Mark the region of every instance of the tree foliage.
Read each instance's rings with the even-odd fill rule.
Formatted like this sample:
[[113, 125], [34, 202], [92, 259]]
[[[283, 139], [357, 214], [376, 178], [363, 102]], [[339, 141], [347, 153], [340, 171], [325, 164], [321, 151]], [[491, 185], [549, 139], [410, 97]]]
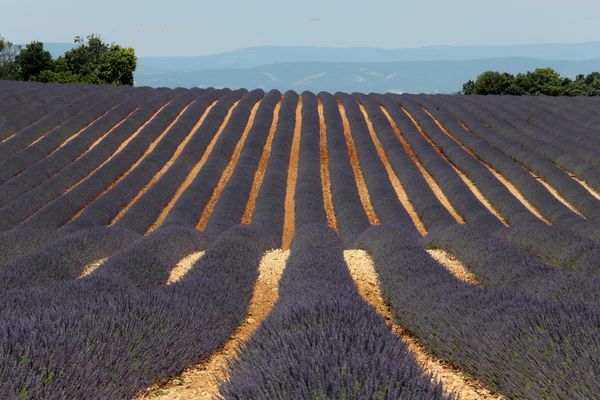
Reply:
[[15, 45], [11, 42], [6, 40], [0, 35], [0, 79], [10, 80], [14, 80], [19, 79], [19, 74], [17, 66], [15, 60], [20, 51], [20, 47]]
[[503, 73], [495, 71], [487, 71], [478, 76], [475, 81], [470, 80], [463, 84], [463, 88], [462, 93], [467, 95], [471, 94], [492, 95], [540, 95], [559, 96], [563, 95], [568, 96], [593, 96], [600, 95], [600, 72], [593, 72], [587, 75], [580, 74], [574, 79], [563, 77], [551, 68], [539, 68], [534, 71], [529, 71], [525, 73], [520, 73], [515, 76], [509, 73]]
[[29, 80], [45, 70], [51, 70], [53, 67], [53, 60], [50, 52], [44, 50], [43, 42], [34, 41], [21, 50], [15, 61], [20, 72], [21, 78], [24, 80]]
[[44, 49], [43, 42], [32, 42], [22, 49], [5, 41], [0, 36], [0, 79], [29, 80], [44, 82], [101, 84], [124, 85], [133, 85], [134, 81], [133, 74], [136, 68], [137, 60], [134, 49], [122, 47], [116, 44], [109, 44], [103, 41], [99, 36], [90, 35], [85, 38], [78, 36], [73, 40], [77, 46], [54, 60], [49, 52]]

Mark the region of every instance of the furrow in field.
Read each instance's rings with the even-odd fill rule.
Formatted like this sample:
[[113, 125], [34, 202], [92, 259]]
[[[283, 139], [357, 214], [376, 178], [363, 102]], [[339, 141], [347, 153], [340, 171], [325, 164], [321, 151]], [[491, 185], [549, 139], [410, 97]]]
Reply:
[[107, 187], [97, 195], [95, 199], [94, 199], [85, 206], [76, 212], [69, 220], [69, 222], [77, 218], [91, 204], [97, 199], [112, 189], [116, 185], [124, 179], [136, 168], [141, 164], [146, 157], [148, 157], [171, 130], [171, 129], [194, 102], [192, 102], [185, 106], [163, 131], [160, 135], [154, 139], [150, 145], [139, 159], [133, 163], [125, 173], [120, 176]]
[[450, 253], [442, 249], [430, 249], [426, 251], [430, 254], [429, 255], [456, 277], [466, 282], [476, 286], [483, 287], [483, 285], [469, 269], [456, 257]]
[[221, 176], [216, 186], [210, 199], [206, 205], [196, 225], [196, 229], [201, 231], [205, 229], [214, 208], [222, 192], [234, 171], [247, 138], [253, 126], [255, 117], [262, 100], [258, 100], [253, 106], [243, 132], [226, 167]]
[[508, 223], [492, 205], [475, 184], [459, 169], [456, 166], [444, 153], [437, 144], [436, 144], [429, 138], [415, 118], [403, 107], [401, 107], [403, 111], [408, 117], [410, 119], [421, 135], [436, 151], [453, 169], [468, 187], [478, 200], [485, 206], [488, 211], [494, 215], [497, 219], [501, 221], [503, 225], [508, 226]]
[[192, 253], [180, 260], [173, 268], [170, 272], [169, 276], [166, 283], [168, 285], [174, 284], [184, 277], [186, 273], [190, 271], [195, 264], [205, 253], [205, 251], [198, 251], [193, 253]]
[[321, 174], [322, 188], [324, 200], [324, 206], [329, 226], [337, 232], [338, 230], [337, 221], [333, 201], [329, 168], [329, 154], [327, 142], [327, 128], [325, 123], [322, 100], [318, 99], [319, 130], [320, 140], [320, 158]]
[[71, 141], [78, 137], [80, 134], [92, 126], [99, 120], [110, 113], [112, 111], [120, 105], [121, 104], [117, 104], [111, 108], [107, 111], [95, 119], [75, 133], [68, 138], [55, 149], [46, 156], [46, 158], [49, 157], [59, 150]]
[[146, 233], [150, 233], [156, 230], [164, 221], [168, 214], [184, 192], [192, 183], [205, 164], [208, 158], [211, 154], [215, 146], [215, 145], [229, 121], [232, 114], [241, 100], [238, 100], [229, 108], [228, 112], [220, 126], [208, 145], [200, 160], [196, 163], [183, 182], [176, 191], [173, 197], [162, 211], [157, 219], [151, 226]]
[[383, 164], [398, 198], [409, 215], [418, 232], [422, 235], [427, 235], [427, 230], [425, 225], [415, 209], [400, 180], [393, 169], [383, 146], [380, 141], [374, 128], [371, 120], [366, 110], [362, 104], [359, 104], [360, 109], [367, 125], [370, 136], [375, 146], [378, 155]]
[[173, 101], [169, 101], [161, 107], [143, 124], [125, 140], [123, 142], [110, 156], [97, 167], [93, 170], [85, 177], [81, 179], [75, 183], [65, 190], [64, 194], [68, 193], [81, 184], [119, 154], [131, 141], [137, 137], [140, 132], [155, 119], [162, 110], [169, 105]]
[[197, 132], [200, 126], [201, 126], [212, 109], [219, 100], [215, 100], [204, 112], [191, 130], [181, 143], [180, 143], [171, 157], [151, 179], [136, 195], [127, 205], [120, 210], [110, 223], [112, 225], [119, 221], [122, 217], [140, 197], [144, 194], [161, 178], [177, 159], [181, 154], [188, 143]]
[[259, 266], [259, 276], [256, 283], [246, 319], [240, 327], [236, 330], [223, 347], [215, 352], [207, 359], [184, 370], [181, 375], [152, 386], [137, 400], [148, 400], [158, 398], [168, 400], [206, 400], [218, 398], [219, 390], [218, 391], [219, 382], [226, 379], [228, 375], [228, 364], [272, 309], [278, 297], [279, 281], [290, 251], [276, 250], [264, 253]]
[[458, 400], [495, 399], [503, 399], [499, 396], [494, 394], [485, 388], [479, 382], [443, 360], [436, 357], [425, 348], [418, 338], [411, 334], [396, 322], [392, 309], [385, 303], [381, 291], [378, 276], [372, 259], [366, 251], [360, 250], [349, 250], [344, 252], [344, 256], [351, 275], [361, 296], [382, 316], [391, 327], [393, 332], [404, 342], [419, 364], [425, 371], [432, 374], [435, 379], [441, 382], [446, 393], [457, 393]]
[[427, 171], [418, 158], [393, 119], [386, 108], [380, 105], [381, 110], [390, 124], [395, 135], [402, 145], [408, 155], [419, 170], [427, 183], [436, 197], [440, 202], [448, 211], [458, 224], [463, 224], [467, 221], [460, 215], [443, 192], [437, 183], [428, 171]]
[[296, 117], [288, 170], [285, 200], [285, 209], [283, 230], [282, 243], [282, 247], [285, 251], [289, 249], [295, 230], [295, 197], [296, 185], [298, 173], [299, 155], [300, 144], [302, 124], [302, 104], [304, 99], [300, 96], [296, 110]]
[[541, 177], [533, 172], [528, 170], [529, 174], [533, 177], [539, 182], [560, 202], [568, 208], [573, 212], [578, 215], [584, 219], [587, 219], [582, 213], [573, 206], [570, 202], [560, 195], [558, 191]]
[[380, 224], [379, 218], [372, 204], [365, 178], [362, 171], [354, 139], [353, 139], [349, 120], [346, 113], [346, 110], [342, 102], [338, 99], [338, 107], [342, 119], [344, 134], [348, 150], [348, 154], [355, 178], [360, 200], [371, 225], [376, 225]]
[[241, 224], [250, 224], [251, 222], [259, 192], [263, 182], [268, 163], [270, 158], [273, 142], [278, 126], [280, 108], [283, 100], [279, 100], [275, 106], [273, 115], [273, 119], [265, 145], [256, 171], [253, 180], [252, 187], [246, 206], [244, 213], [241, 220]]
[[427, 114], [440, 129], [445, 134], [459, 146], [468, 154], [472, 157], [477, 160], [494, 175], [495, 178], [506, 187], [509, 192], [534, 215], [547, 224], [551, 224], [525, 197], [512, 183], [496, 170], [493, 168], [472, 151], [455, 138], [452, 134], [429, 110], [424, 107], [421, 107], [423, 111]]

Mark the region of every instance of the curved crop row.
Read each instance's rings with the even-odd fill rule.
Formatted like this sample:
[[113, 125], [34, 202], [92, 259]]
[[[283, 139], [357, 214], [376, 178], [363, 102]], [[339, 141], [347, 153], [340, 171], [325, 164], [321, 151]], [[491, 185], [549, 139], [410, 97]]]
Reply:
[[375, 98], [382, 104], [389, 116], [415, 154], [417, 158], [440, 186], [444, 193], [457, 211], [467, 222], [489, 226], [495, 229], [501, 226], [500, 222], [495, 218], [473, 194], [452, 167], [451, 163], [443, 158], [427, 141], [420, 133], [417, 128], [408, 118], [399, 105], [386, 96], [376, 96]]
[[291, 253], [280, 283], [280, 296], [273, 310], [253, 335], [232, 365], [232, 374], [221, 386], [221, 393], [225, 399], [251, 398], [256, 399], [287, 398], [382, 398], [409, 399], [444, 399], [440, 385], [432, 384], [430, 376], [425, 375], [400, 339], [394, 335], [377, 312], [360, 298], [344, 262], [342, 242], [333, 231], [323, 225], [309, 223], [299, 229], [292, 243]]
[[214, 106], [179, 155], [163, 174], [136, 199], [133, 204], [129, 204], [129, 209], [117, 220], [111, 222], [117, 225], [143, 233], [147, 232], [152, 225], [157, 219], [162, 211], [176, 194], [178, 189], [193, 169], [209, 150], [210, 145], [213, 141], [219, 128], [233, 104], [241, 98], [244, 92], [240, 91], [232, 91], [223, 95]]
[[186, 106], [194, 99], [191, 95], [184, 95], [177, 98], [170, 103], [146, 126], [142, 130], [136, 141], [127, 146], [126, 151], [120, 153], [101, 168], [95, 171], [89, 176], [85, 178], [85, 183], [74, 187], [42, 208], [22, 224], [22, 226], [39, 226], [57, 228], [65, 224], [88, 205], [117, 179], [127, 171], [137, 161], [144, 156], [145, 152], [157, 141], [166, 128], [181, 111]]
[[355, 143], [360, 163], [374, 208], [380, 219], [392, 223], [406, 224], [408, 226], [412, 225], [412, 221], [408, 213], [399, 200], [391, 184], [390, 180], [381, 160], [378, 155], [374, 145], [370, 138], [365, 120], [355, 99], [348, 95], [339, 93], [335, 95], [340, 101], [339, 105], [341, 110], [348, 120], [352, 136]]
[[328, 160], [329, 166], [332, 197], [339, 233], [347, 247], [351, 246], [359, 235], [371, 225], [360, 198], [357, 186], [357, 178], [354, 173], [348, 153], [348, 146], [345, 139], [343, 122], [339, 110], [337, 101], [333, 95], [326, 93], [319, 93], [319, 97], [322, 103], [326, 134], [327, 146], [329, 154]]
[[45, 205], [79, 184], [90, 174], [103, 166], [123, 149], [127, 152], [139, 142], [148, 140], [143, 137], [139, 137], [139, 133], [142, 129], [172, 99], [165, 94], [152, 99], [145, 103], [107, 137], [92, 149], [36, 187], [0, 208], [0, 229], [5, 230], [12, 228], [30, 216]]
[[381, 225], [363, 234], [360, 245], [372, 255], [381, 280], [384, 295], [393, 308], [399, 323], [418, 336], [432, 352], [471, 374], [484, 384], [510, 398], [535, 399], [584, 399], [593, 398], [600, 389], [599, 335], [600, 317], [595, 307], [545, 302], [508, 291], [482, 288], [461, 281], [435, 262], [404, 229]]
[[[564, 270], [560, 270], [541, 261], [541, 260], [492, 234], [481, 229], [476, 226], [467, 225], [450, 227], [433, 233], [423, 239], [429, 248], [442, 248], [460, 259], [485, 287], [507, 289], [534, 298], [570, 303], [600, 303], [600, 293], [598, 289], [600, 278], [585, 273], [571, 272]], [[509, 234], [515, 227], [509, 227], [505, 233]]]
[[[49, 292], [30, 292], [31, 299], [27, 319], [17, 315], [6, 316], [0, 325], [0, 335], [3, 339], [0, 348], [0, 395], [4, 398], [130, 398], [157, 379], [179, 372], [188, 365], [205, 357], [225, 342], [232, 331], [241, 322], [249, 303], [261, 256], [264, 249], [258, 233], [238, 228], [224, 234], [180, 281], [170, 285], [150, 286], [166, 279], [175, 254], [182, 258], [182, 251], [198, 246], [198, 234], [190, 230], [175, 227], [153, 233], [155, 240], [146, 239], [133, 251], [125, 251], [99, 268], [98, 272], [69, 285], [53, 288], [69, 294], [56, 296], [60, 299], [50, 310], [35, 306], [35, 300], [48, 296]], [[176, 234], [179, 241], [164, 240]], [[40, 341], [39, 332], [43, 332], [44, 340]]]
[[147, 152], [123, 174], [122, 174], [74, 219], [65, 224], [65, 229], [75, 230], [90, 226], [109, 225], [118, 212], [141, 190], [169, 159], [176, 150], [178, 146], [192, 130], [196, 122], [208, 107], [222, 95], [221, 91], [216, 90], [203, 95], [181, 109], [175, 118], [166, 126], [157, 140], [155, 148], [150, 149], [151, 153]]
[[357, 94], [355, 95], [365, 108], [373, 124], [379, 138], [386, 152], [389, 156], [390, 161], [393, 168], [405, 188], [409, 197], [413, 200], [412, 203], [419, 215], [423, 220], [428, 230], [454, 223], [454, 220], [447, 210], [443, 207], [430, 188], [424, 178], [422, 173], [411, 159], [396, 136], [389, 122], [380, 108], [379, 103], [369, 96]]

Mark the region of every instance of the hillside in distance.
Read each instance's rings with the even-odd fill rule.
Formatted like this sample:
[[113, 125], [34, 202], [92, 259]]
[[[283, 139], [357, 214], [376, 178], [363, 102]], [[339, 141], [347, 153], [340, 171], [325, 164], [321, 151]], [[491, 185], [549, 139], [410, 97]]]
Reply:
[[564, 76], [574, 76], [580, 73], [586, 74], [600, 69], [600, 59], [577, 61], [546, 60], [531, 58], [512, 57], [461, 61], [408, 61], [373, 63], [335, 62], [301, 62], [279, 63], [239, 69], [212, 69], [197, 71], [172, 71], [155, 73], [147, 72], [144, 65], [145, 59], [140, 59], [140, 66], [135, 75], [135, 83], [139, 86], [166, 87], [256, 87], [265, 90], [326, 91], [398, 93], [454, 93], [462, 89], [462, 84], [486, 70], [498, 70], [513, 73], [523, 72], [541, 67], [551, 67]]
[[414, 48], [385, 49], [379, 48], [347, 48], [300, 46], [258, 46], [204, 56], [141, 56], [138, 71], [143, 73], [176, 71], [185, 72], [215, 69], [241, 69], [279, 63], [306, 62], [334, 62], [357, 63], [365, 62], [378, 63], [397, 61], [425, 61], [452, 60], [456, 61], [491, 58], [524, 57], [552, 60], [569, 60], [573, 61], [600, 58], [600, 42], [589, 42], [587, 43], [565, 44], [492, 45], [468, 46], [451, 46], [443, 45]]
[[515, 73], [542, 67], [552, 67], [565, 76], [587, 73], [600, 69], [600, 41], [575, 44], [487, 45], [475, 46], [432, 46], [417, 48], [390, 49], [370, 48], [328, 48], [304, 46], [266, 46], [247, 48], [212, 55], [184, 57], [140, 57], [135, 77], [137, 85], [176, 87], [252, 87], [283, 90], [389, 92], [433, 93], [451, 93], [459, 91], [466, 80], [472, 79], [485, 70], [499, 70]]

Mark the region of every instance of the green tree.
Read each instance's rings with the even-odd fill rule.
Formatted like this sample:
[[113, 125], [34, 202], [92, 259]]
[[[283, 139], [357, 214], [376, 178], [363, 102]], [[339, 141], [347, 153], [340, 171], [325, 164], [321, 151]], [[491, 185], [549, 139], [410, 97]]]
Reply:
[[475, 83], [473, 80], [470, 80], [463, 84], [462, 94], [469, 95], [476, 94], [476, 90]]
[[45, 50], [42, 42], [34, 41], [21, 50], [19, 55], [15, 59], [17, 65], [22, 79], [25, 80], [30, 80], [43, 71], [48, 70], [52, 70], [53, 66], [53, 60], [51, 54]]
[[19, 76], [18, 67], [15, 60], [20, 51], [20, 47], [15, 45], [11, 42], [6, 40], [0, 35], [0, 79], [14, 80], [18, 80]]
[[80, 82], [98, 84], [129, 85], [133, 85], [133, 74], [136, 68], [137, 62], [134, 49], [130, 48], [124, 48], [118, 45], [105, 43], [100, 37], [93, 35], [88, 35], [87, 40], [77, 36], [74, 42], [79, 45], [56, 60], [55, 70], [56, 74], [45, 74], [44, 78], [49, 79], [55, 77], [64, 80], [76, 79]]
[[534, 71], [523, 74], [518, 74], [516, 78], [516, 83], [524, 90], [526, 94], [535, 95], [548, 95], [555, 96], [563, 94], [562, 80], [561, 76], [551, 68], [539, 68]]
[[104, 57], [98, 69], [98, 79], [103, 82], [110, 83], [117, 85], [133, 85], [134, 81], [133, 73], [136, 68], [137, 60], [134, 50], [131, 48], [122, 48], [116, 44]]
[[474, 88], [475, 94], [490, 95], [509, 94], [509, 92], [516, 90], [514, 85], [515, 81], [515, 77], [513, 75], [506, 73], [502, 73], [494, 71], [487, 71], [479, 75], [474, 83]]

